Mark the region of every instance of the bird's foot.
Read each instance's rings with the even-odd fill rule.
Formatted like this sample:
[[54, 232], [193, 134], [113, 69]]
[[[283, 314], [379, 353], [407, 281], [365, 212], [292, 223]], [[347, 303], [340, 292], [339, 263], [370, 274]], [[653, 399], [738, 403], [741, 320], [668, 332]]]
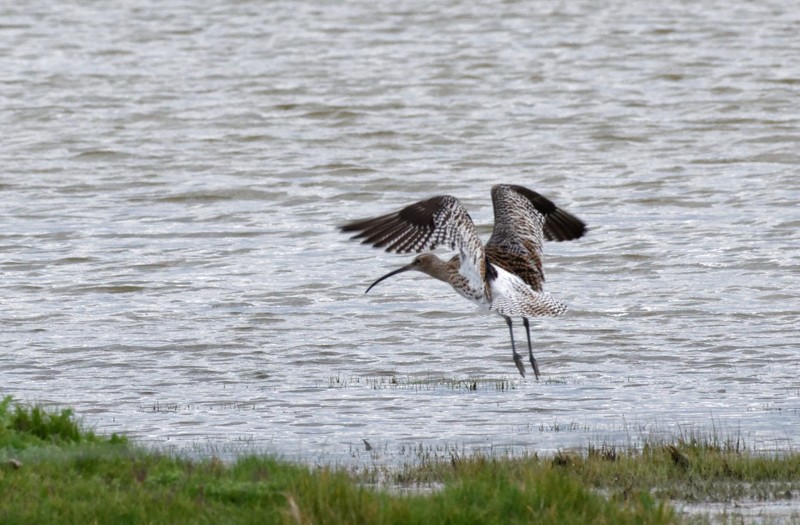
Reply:
[[513, 357], [514, 359], [515, 364], [517, 367], [520, 373], [523, 378], [525, 377], [525, 370], [523, 361], [521, 357], [518, 353], [514, 353]]
[[535, 358], [531, 358], [531, 365], [532, 365], [536, 380], [538, 381], [540, 377], [540, 373], [539, 371], [538, 364]]

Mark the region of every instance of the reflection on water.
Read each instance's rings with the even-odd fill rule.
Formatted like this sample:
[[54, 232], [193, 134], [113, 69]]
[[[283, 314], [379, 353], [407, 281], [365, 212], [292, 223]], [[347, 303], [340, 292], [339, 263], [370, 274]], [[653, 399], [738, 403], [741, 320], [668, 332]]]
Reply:
[[[625, 443], [694, 431], [739, 436], [760, 449], [796, 447], [800, 428], [798, 367], [800, 143], [798, 11], [781, 3], [676, 5], [570, 3], [564, 6], [433, 4], [270, 4], [230, 3], [209, 10], [171, 1], [147, 7], [85, 5], [56, 11], [1, 7], [4, 64], [0, 192], [0, 391], [22, 399], [70, 405], [99, 431], [122, 431], [146, 441], [217, 454], [257, 449], [314, 461], [403, 463], [419, 449], [554, 450], [595, 442]], [[581, 241], [546, 245], [547, 290], [571, 305], [567, 317], [533, 322], [536, 353], [543, 381], [518, 379], [502, 319], [481, 313], [442, 284], [407, 274], [364, 296], [368, 283], [411, 258], [386, 254], [349, 242], [335, 228], [348, 220], [384, 213], [433, 194], [459, 196], [486, 237], [492, 221], [489, 188], [498, 182], [520, 183], [546, 195], [590, 223], [589, 235]]]

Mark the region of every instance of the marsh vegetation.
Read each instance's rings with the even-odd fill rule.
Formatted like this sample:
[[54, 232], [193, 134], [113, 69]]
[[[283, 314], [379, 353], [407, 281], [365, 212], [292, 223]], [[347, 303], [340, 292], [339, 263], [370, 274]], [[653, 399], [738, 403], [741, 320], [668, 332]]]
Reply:
[[[194, 459], [144, 448], [119, 435], [101, 436], [83, 428], [70, 410], [55, 411], [15, 402], [8, 396], [0, 404], [0, 520], [4, 523], [223, 523], [655, 523], [746, 521], [748, 516], [736, 514], [736, 508], [752, 508], [755, 501], [777, 503], [796, 500], [800, 486], [800, 453], [764, 454], [749, 449], [740, 439], [722, 439], [713, 435], [687, 434], [670, 443], [647, 443], [639, 448], [602, 445], [548, 455], [529, 454], [518, 458], [465, 453], [457, 447], [411, 448], [406, 453], [419, 455], [419, 461], [400, 467], [348, 468], [291, 463], [267, 456], [245, 456], [228, 463], [216, 458]], [[789, 509], [773, 520], [800, 522], [797, 512]], [[761, 515], [758, 522], [770, 522], [770, 516]], [[703, 505], [716, 511], [703, 513]]]

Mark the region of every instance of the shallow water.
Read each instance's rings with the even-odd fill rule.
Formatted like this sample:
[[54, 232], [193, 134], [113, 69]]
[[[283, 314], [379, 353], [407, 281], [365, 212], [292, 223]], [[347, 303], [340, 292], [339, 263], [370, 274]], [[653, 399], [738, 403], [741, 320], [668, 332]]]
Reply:
[[[100, 432], [124, 432], [142, 441], [208, 454], [266, 451], [310, 461], [401, 463], [456, 450], [549, 451], [596, 442], [627, 443], [696, 432], [740, 439], [760, 449], [784, 449], [800, 445], [800, 253], [800, 39], [800, 9], [778, 2], [638, 3], [404, 3], [232, 2], [203, 5], [173, 0], [134, 7], [125, 4], [0, 7], [0, 48], [3, 146], [0, 150], [0, 394], [71, 407]], [[479, 312], [441, 283], [406, 274], [362, 294], [372, 280], [411, 259], [359, 246], [335, 230], [344, 221], [388, 212], [430, 195], [448, 193], [462, 199], [486, 238], [491, 230], [490, 186], [502, 182], [522, 184], [545, 194], [590, 224], [589, 236], [576, 242], [547, 244], [547, 290], [571, 305], [566, 317], [533, 322], [542, 382], [517, 377], [503, 319]]]

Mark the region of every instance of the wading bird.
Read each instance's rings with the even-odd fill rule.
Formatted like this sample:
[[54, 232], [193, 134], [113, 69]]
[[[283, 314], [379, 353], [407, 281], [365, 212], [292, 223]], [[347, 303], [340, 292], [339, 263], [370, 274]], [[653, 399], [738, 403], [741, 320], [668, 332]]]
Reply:
[[521, 317], [526, 331], [530, 361], [537, 380], [539, 376], [538, 365], [533, 355], [530, 337], [529, 317], [560, 316], [566, 311], [566, 305], [543, 292], [542, 247], [544, 240], [564, 241], [580, 238], [586, 231], [585, 223], [536, 192], [518, 185], [494, 185], [491, 192], [494, 210], [493, 234], [485, 245], [479, 239], [473, 221], [461, 203], [453, 196], [443, 195], [416, 202], [394, 213], [349, 223], [339, 228], [344, 232], [357, 232], [352, 238], [395, 253], [418, 253], [444, 246], [460, 252], [447, 262], [432, 253], [421, 253], [410, 263], [379, 278], [364, 293], [369, 292], [375, 285], [393, 275], [412, 270], [419, 271], [451, 285], [456, 292], [485, 309], [495, 312], [504, 318], [509, 328], [514, 361], [521, 375], [526, 376], [523, 360], [516, 350], [511, 317]]

